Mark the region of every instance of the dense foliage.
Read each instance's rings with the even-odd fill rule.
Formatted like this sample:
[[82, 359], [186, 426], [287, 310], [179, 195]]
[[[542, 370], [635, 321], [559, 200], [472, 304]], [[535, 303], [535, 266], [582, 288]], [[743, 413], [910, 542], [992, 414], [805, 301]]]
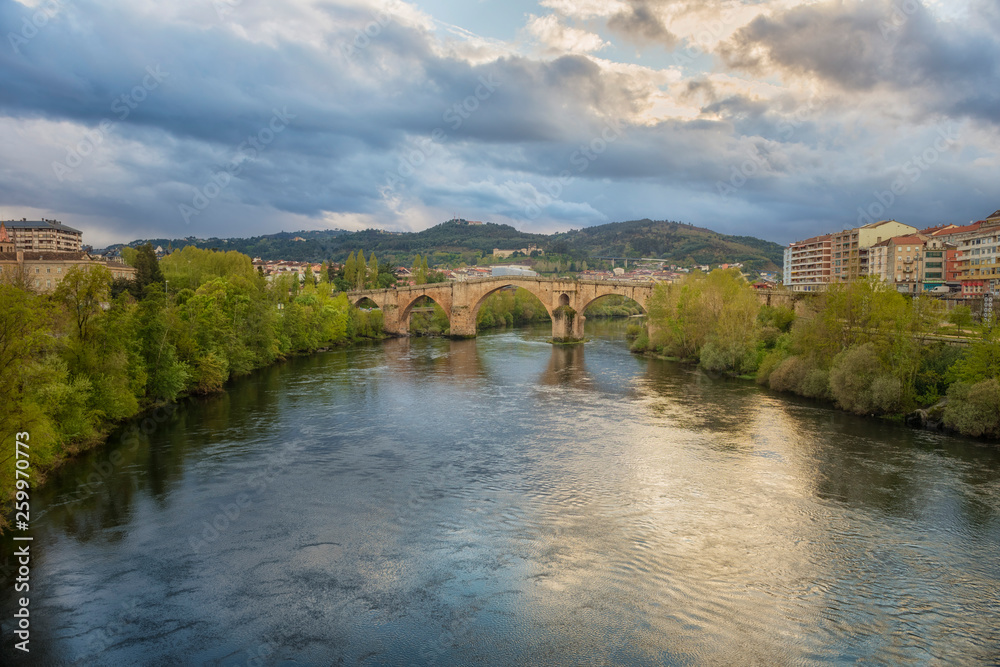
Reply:
[[948, 318], [939, 303], [927, 297], [910, 298], [873, 279], [839, 285], [803, 304], [804, 310], [797, 316], [789, 307], [764, 307], [738, 272], [716, 270], [707, 275], [695, 272], [676, 284], [658, 286], [649, 305], [650, 334], [640, 333], [633, 347], [639, 351], [652, 350], [675, 358], [696, 361], [708, 371], [756, 377], [757, 381], [773, 389], [836, 402], [842, 408], [859, 414], [898, 415], [948, 399], [943, 411], [944, 424], [966, 435], [1000, 437], [1000, 331], [987, 325], [966, 349], [927, 339], [949, 318], [959, 329], [970, 326], [964, 313]]
[[[104, 266], [71, 267], [52, 295], [39, 295], [15, 284], [0, 283], [0, 397], [5, 408], [0, 414], [0, 497], [10, 500], [14, 481], [14, 432], [29, 431], [33, 466], [37, 471], [104, 437], [111, 425], [154, 405], [175, 400], [182, 395], [217, 391], [232, 376], [250, 372], [292, 353], [305, 352], [362, 337], [382, 336], [381, 313], [352, 309], [345, 294], [333, 295], [329, 285], [283, 277], [270, 284], [254, 270], [249, 258], [234, 252], [219, 253], [188, 247], [144, 268], [136, 280], [113, 296], [112, 276]], [[141, 263], [153, 250], [141, 248], [133, 259]]]

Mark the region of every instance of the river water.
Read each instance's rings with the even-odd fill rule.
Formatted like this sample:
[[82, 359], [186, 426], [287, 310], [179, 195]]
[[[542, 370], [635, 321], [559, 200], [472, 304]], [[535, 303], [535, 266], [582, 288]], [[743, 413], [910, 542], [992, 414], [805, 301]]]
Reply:
[[[711, 378], [690, 367], [632, 356], [626, 349], [623, 324], [589, 323], [586, 346], [552, 347], [546, 327], [485, 334], [472, 341], [412, 338], [291, 360], [232, 383], [224, 394], [189, 402], [144, 424], [148, 440], [117, 434], [107, 446], [71, 464], [33, 497], [30, 658], [33, 664], [385, 664], [498, 665], [525, 664], [995, 664], [1000, 655], [1000, 455], [995, 447], [855, 417], [815, 404], [770, 393], [748, 382]], [[12, 647], [13, 580], [7, 576], [2, 593], [3, 662], [19, 657]], [[3, 560], [11, 564], [11, 542], [3, 540]]]

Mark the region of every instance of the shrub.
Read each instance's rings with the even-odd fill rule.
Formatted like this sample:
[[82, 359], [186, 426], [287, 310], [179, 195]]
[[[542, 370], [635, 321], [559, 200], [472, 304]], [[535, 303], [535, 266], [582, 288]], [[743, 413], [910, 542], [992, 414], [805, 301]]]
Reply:
[[895, 376], [887, 374], [881, 374], [874, 378], [869, 388], [870, 404], [873, 411], [885, 414], [897, 412], [901, 409], [903, 396], [903, 389], [901, 381]]
[[770, 374], [769, 381], [770, 388], [777, 391], [787, 391], [798, 392], [804, 381], [806, 376], [809, 371], [809, 364], [801, 357], [797, 356], [793, 356], [786, 359]]
[[727, 356], [720, 346], [713, 341], [710, 341], [702, 347], [699, 357], [700, 365], [706, 370], [712, 372], [727, 372], [735, 369], [730, 368], [728, 354]]
[[825, 399], [830, 398], [829, 373], [821, 368], [815, 367], [807, 372], [802, 382], [800, 389], [800, 393], [804, 396], [811, 398], [818, 398]]
[[958, 381], [948, 389], [948, 403], [944, 412], [944, 422], [948, 427], [953, 428], [966, 435], [975, 436], [1000, 436], [1000, 383], [995, 377], [973, 384]]
[[649, 337], [644, 327], [635, 339], [630, 348], [632, 352], [639, 353], [643, 353], [649, 350], [650, 346]]
[[756, 380], [758, 384], [768, 385], [771, 374], [777, 369], [786, 358], [785, 352], [778, 350], [767, 353], [761, 361], [758, 367]]
[[901, 408], [903, 395], [902, 383], [883, 365], [873, 344], [868, 343], [843, 350], [834, 358], [829, 377], [830, 391], [833, 397], [842, 408], [860, 414], [884, 414], [897, 411]]

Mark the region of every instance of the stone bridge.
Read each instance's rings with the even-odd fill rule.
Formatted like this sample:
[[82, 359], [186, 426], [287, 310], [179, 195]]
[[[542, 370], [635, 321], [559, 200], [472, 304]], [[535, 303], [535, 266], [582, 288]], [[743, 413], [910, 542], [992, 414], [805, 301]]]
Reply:
[[566, 342], [584, 340], [584, 311], [594, 300], [611, 295], [623, 296], [635, 300], [644, 311], [656, 284], [615, 281], [556, 279], [538, 277], [504, 276], [376, 290], [348, 292], [351, 302], [356, 305], [368, 298], [383, 311], [385, 331], [397, 335], [408, 335], [410, 315], [416, 301], [425, 295], [444, 310], [450, 322], [450, 335], [457, 337], [472, 337], [476, 335], [476, 322], [479, 309], [490, 294], [506, 287], [520, 287], [536, 295], [552, 319], [553, 341]]

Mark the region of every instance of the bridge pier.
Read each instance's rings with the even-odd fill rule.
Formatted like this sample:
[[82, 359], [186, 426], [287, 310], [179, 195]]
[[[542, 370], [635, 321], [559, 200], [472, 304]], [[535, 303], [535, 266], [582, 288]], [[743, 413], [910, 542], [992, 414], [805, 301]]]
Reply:
[[409, 322], [402, 322], [399, 307], [395, 304], [389, 304], [379, 305], [383, 313], [383, 327], [386, 332], [393, 335], [400, 336], [408, 335], [409, 331]]
[[568, 305], [561, 305], [552, 312], [552, 340], [556, 343], [567, 343], [582, 342], [584, 338], [584, 324], [585, 318], [582, 313]]
[[450, 336], [454, 338], [473, 338], [477, 335], [476, 324], [476, 318], [471, 307], [464, 305], [453, 306], [450, 318]]

